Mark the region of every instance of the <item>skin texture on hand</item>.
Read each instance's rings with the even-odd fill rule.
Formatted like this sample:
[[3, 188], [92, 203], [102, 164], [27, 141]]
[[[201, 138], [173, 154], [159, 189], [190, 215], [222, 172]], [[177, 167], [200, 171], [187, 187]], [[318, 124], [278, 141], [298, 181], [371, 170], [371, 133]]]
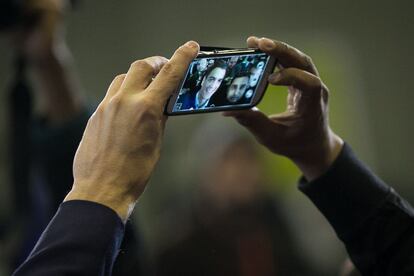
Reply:
[[317, 70], [311, 59], [300, 51], [282, 42], [272, 40], [265, 38], [250, 37], [247, 41], [249, 47], [257, 48], [277, 58], [279, 65], [279, 70], [268, 77], [270, 84], [288, 87], [287, 108], [284, 113], [267, 116], [256, 108], [250, 110], [225, 112], [224, 116], [232, 116], [241, 124], [251, 131], [259, 142], [273, 152], [290, 158], [299, 168], [309, 181], [314, 180], [325, 172], [332, 164], [340, 152], [344, 142], [329, 128], [328, 106], [329, 91], [320, 78]]
[[89, 121], [75, 157], [73, 169], [74, 177], [74, 183], [71, 191], [64, 201], [77, 199], [97, 202], [105, 205], [115, 210], [124, 221], [128, 218], [138, 198], [143, 192], [147, 182], [159, 158], [163, 133], [167, 117], [163, 113], [166, 102], [171, 94], [176, 90], [190, 63], [197, 55], [199, 48], [198, 44], [194, 42], [189, 42], [177, 49], [169, 61], [162, 57], [152, 57], [137, 61], [132, 64], [127, 74], [117, 76], [110, 86], [105, 97]]

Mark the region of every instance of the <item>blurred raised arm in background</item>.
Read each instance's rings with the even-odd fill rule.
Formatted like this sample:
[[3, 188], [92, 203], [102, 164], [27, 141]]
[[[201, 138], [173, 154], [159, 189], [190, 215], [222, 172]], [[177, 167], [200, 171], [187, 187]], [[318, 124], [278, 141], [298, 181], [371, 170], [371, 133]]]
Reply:
[[[22, 234], [13, 262], [12, 267], [18, 265], [27, 257], [41, 233], [73, 184], [72, 166], [74, 156], [87, 122], [92, 113], [75, 70], [74, 61], [65, 38], [65, 17], [76, 1], [62, 0], [38, 0], [16, 1], [10, 0], [10, 9], [16, 11], [16, 15], [5, 31], [11, 38], [16, 56], [16, 69], [15, 83], [10, 96], [10, 130], [11, 134], [10, 141], [12, 145], [10, 155], [12, 160], [11, 173], [14, 188], [16, 217], [20, 217]], [[124, 253], [118, 259], [114, 271], [115, 275], [141, 274], [145, 257], [132, 224], [128, 222], [124, 242], [121, 247]]]

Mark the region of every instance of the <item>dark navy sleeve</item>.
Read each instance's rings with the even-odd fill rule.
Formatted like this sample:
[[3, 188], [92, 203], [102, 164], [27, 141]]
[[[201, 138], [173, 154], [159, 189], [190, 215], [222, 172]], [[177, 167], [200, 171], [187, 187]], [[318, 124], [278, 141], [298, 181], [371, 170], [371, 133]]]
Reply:
[[20, 267], [12, 274], [18, 276], [25, 275], [38, 276], [59, 275], [111, 275], [113, 264], [116, 258], [123, 237], [124, 229], [124, 224], [116, 213], [111, 209], [105, 206], [93, 202], [78, 200], [73, 200], [62, 203], [56, 214], [43, 233], [30, 255]]
[[345, 144], [338, 158], [327, 172], [319, 178], [311, 182], [307, 182], [303, 177], [300, 181], [299, 189], [304, 192], [323, 214], [334, 228], [339, 238], [343, 241], [352, 260], [357, 268], [365, 275], [414, 275], [414, 209], [392, 189], [388, 186], [356, 158], [349, 145]]

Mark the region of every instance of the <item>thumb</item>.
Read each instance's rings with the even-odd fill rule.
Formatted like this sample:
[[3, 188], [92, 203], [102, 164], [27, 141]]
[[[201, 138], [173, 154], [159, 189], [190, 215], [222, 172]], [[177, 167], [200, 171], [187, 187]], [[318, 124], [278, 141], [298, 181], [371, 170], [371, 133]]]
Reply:
[[238, 111], [227, 111], [223, 113], [223, 116], [230, 117], [234, 117], [238, 122], [249, 130], [261, 143], [265, 143], [268, 137], [271, 137], [271, 133], [273, 133], [279, 126], [274, 122], [266, 115], [262, 112], [256, 107], [248, 110]]

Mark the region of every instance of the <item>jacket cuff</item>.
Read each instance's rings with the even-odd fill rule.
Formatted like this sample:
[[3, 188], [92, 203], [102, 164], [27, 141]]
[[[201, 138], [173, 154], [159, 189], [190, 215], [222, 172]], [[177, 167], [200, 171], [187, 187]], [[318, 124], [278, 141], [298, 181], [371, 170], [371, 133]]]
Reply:
[[85, 267], [100, 267], [106, 272], [101, 275], [110, 275], [105, 273], [112, 271], [112, 266], [116, 258], [123, 239], [125, 227], [121, 219], [115, 211], [108, 207], [95, 202], [82, 200], [71, 200], [62, 203], [59, 208], [56, 214], [42, 235], [32, 253], [42, 251], [41, 247], [56, 243], [57, 240], [63, 245], [71, 245], [65, 253], [69, 254], [71, 252], [77, 256], [77, 265], [81, 265]]
[[123, 237], [124, 229], [124, 225], [118, 215], [111, 209], [103, 205], [94, 202], [79, 200], [72, 200], [61, 204], [56, 214], [43, 233], [32, 252], [28, 258], [13, 275], [110, 275], [116, 257]]

